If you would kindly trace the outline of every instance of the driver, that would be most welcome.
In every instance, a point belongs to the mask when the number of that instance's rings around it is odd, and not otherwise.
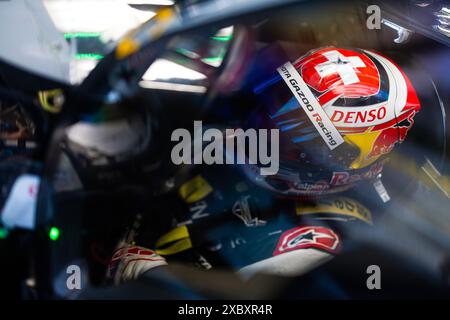
[[[175,196],[159,201],[152,209],[152,216],[164,217],[167,222],[138,215],[135,222],[117,248],[109,265],[109,273],[116,283],[135,278],[148,270],[166,265],[172,261],[188,261],[202,268],[230,268],[247,278],[258,272],[291,276],[301,275],[330,260],[357,240],[351,230],[370,227],[390,198],[381,181],[383,167],[395,145],[403,142],[414,122],[414,116],[420,109],[419,99],[410,81],[398,65],[380,53],[370,50],[328,47],[310,51],[295,61],[284,64],[272,76],[257,84],[253,91],[259,101],[243,127],[259,129],[279,129],[280,168],[276,175],[259,175],[261,165],[255,164],[231,167],[225,166],[212,166],[196,167],[178,187]]]

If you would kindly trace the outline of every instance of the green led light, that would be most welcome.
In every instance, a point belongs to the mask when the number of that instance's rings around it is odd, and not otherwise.
[[[0,239],[6,239],[8,235],[8,230],[7,230],[4,228],[0,227]]]
[[[58,228],[54,227],[52,227],[49,232],[49,238],[53,241],[59,240],[58,239],[60,235],[60,230]]]
[[[78,60],[84,59],[88,59],[99,60],[103,59],[104,56],[99,54],[87,53],[78,53],[80,54],[76,54],[75,58]]]
[[[232,35],[228,36],[214,36],[210,38],[214,40],[217,41],[226,42],[230,41],[233,37]]]
[[[220,63],[222,62],[224,58],[226,53],[226,49],[225,48],[221,48],[219,53],[215,56],[206,57],[200,60],[206,63]]]
[[[101,33],[97,32],[77,32],[73,33],[65,33],[64,36],[65,39],[78,38],[93,38],[100,37],[101,35]]]

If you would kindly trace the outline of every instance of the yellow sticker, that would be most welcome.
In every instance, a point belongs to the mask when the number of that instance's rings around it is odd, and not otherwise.
[[[186,238],[189,238],[189,234],[188,230],[186,226],[181,226],[173,229],[167,233],[160,237],[156,243],[156,247],[161,247],[175,241]]]
[[[188,230],[186,226],[181,226],[173,229],[158,239],[156,243],[156,252],[161,255],[170,255],[178,253],[192,248],[192,242],[191,242]],[[167,248],[161,248],[165,246]]]
[[[162,21],[166,21],[173,17],[174,13],[174,11],[169,7],[167,7],[162,9],[157,12],[155,18]]]
[[[60,89],[54,89],[52,90],[38,91],[38,96],[39,102],[43,109],[48,112],[53,113],[57,113],[61,112],[63,104],[64,104],[64,95],[62,90]]]
[[[164,8],[158,11],[155,16],[155,17],[151,19],[156,23],[149,29],[149,33],[152,38],[157,38],[161,36],[167,29],[172,23],[176,17],[175,15],[175,11],[169,7],[168,8]]]
[[[372,224],[372,216],[370,210],[355,200],[345,197],[334,197],[332,198],[322,199],[317,202],[316,205],[305,205],[301,203],[296,203],[296,214],[299,216],[303,215],[316,214],[332,214],[339,215],[356,218],[356,219],[361,220],[367,223]]]
[[[213,191],[213,189],[205,179],[202,176],[198,175],[185,183],[180,187],[179,192],[180,196],[188,203],[192,203],[201,200]]]
[[[185,238],[176,242],[170,246],[166,248],[162,249],[157,249],[155,250],[157,254],[165,256],[175,254],[192,248],[192,244],[190,239],[189,238]]]
[[[132,38],[126,37],[118,44],[115,54],[117,59],[122,59],[136,52],[140,47],[140,43]]]

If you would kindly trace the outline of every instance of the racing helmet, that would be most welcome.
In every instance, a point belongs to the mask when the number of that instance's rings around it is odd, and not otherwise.
[[[259,175],[261,166],[257,164],[244,166],[245,174],[257,184],[271,190],[286,196],[305,197],[314,197],[344,191],[359,181],[373,179],[379,176],[388,155],[396,144],[403,142],[414,121],[414,116],[420,109],[420,103],[416,92],[407,76],[396,63],[380,53],[370,50],[327,47],[310,51],[292,63],[288,62],[277,69],[277,73],[254,87],[254,92],[259,99],[259,105],[249,118],[248,127],[255,128],[279,129],[279,170],[275,175]]]

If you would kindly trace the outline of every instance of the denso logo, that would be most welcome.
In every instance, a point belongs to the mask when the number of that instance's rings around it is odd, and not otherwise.
[[[385,102],[375,104],[366,106],[360,106],[346,107],[333,105],[334,100],[324,105],[324,110],[334,125],[338,128],[343,128],[348,127],[350,128],[374,126],[385,123],[394,119],[395,119],[395,110]]]
[[[333,123],[338,124],[344,123],[345,124],[358,124],[371,125],[376,123],[374,122],[383,121],[384,123],[387,113],[386,106],[381,106],[383,107],[361,110],[354,110],[351,107],[343,109],[339,109],[335,108],[330,118]]]

